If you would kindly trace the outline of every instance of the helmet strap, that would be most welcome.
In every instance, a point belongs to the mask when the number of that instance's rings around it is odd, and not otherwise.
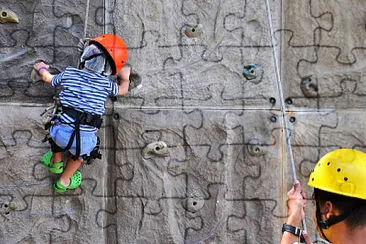
[[[331,243],[330,241],[326,236],[323,231],[323,229],[327,229],[331,226],[328,224],[328,220],[324,221],[321,219],[321,215],[320,208],[318,201],[315,196],[316,206],[316,216],[317,224],[322,235],[327,242]],[[316,197],[316,193],[315,191],[315,195]]]
[[[80,62],[79,66],[78,67],[79,69],[83,69],[85,66],[85,62]]]
[[[105,73],[105,72],[107,68],[107,63],[110,62],[106,59],[106,60],[104,64],[104,68],[101,74],[101,75],[106,76],[107,76]]]

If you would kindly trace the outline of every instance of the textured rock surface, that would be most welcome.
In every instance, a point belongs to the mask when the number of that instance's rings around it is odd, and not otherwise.
[[[319,158],[327,152],[338,147],[352,147],[365,151],[364,118],[366,87],[364,74],[366,70],[365,17],[366,2],[361,0],[320,3],[316,1],[270,1],[274,29],[270,31],[265,1],[191,1],[107,1],[97,0],[83,1],[36,0],[0,1],[1,8],[13,11],[19,17],[19,23],[0,23],[0,169],[3,174],[0,178],[0,243],[279,243],[281,224],[287,215],[285,197],[293,181],[287,148],[284,142],[284,132],[270,32],[274,32],[275,44],[281,70],[281,78],[297,176],[304,186],[312,168]],[[57,175],[51,175],[40,162],[41,155],[49,150],[49,144],[41,142],[45,135],[40,115],[51,103],[55,90],[44,84],[30,80],[33,61],[40,59],[47,60],[55,74],[70,66],[77,66],[78,60],[77,44],[80,38],[97,36],[104,32],[115,33],[125,40],[129,48],[129,62],[142,78],[141,87],[134,88],[125,97],[113,102],[109,100],[103,126],[99,133],[102,143],[103,158],[81,168],[84,180],[80,188],[63,194],[54,193],[50,185],[57,179]],[[166,142],[169,152],[162,157],[142,157],[145,146],[158,141]],[[247,81],[243,75],[244,65],[256,64],[256,78]],[[310,234],[314,235],[315,231],[311,217],[312,205],[309,200],[306,220]],[[311,196],[311,189],[305,185],[306,192]]]

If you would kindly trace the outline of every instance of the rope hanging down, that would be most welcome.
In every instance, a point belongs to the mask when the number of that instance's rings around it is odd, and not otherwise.
[[[88,20],[89,12],[90,0],[87,0],[86,9],[85,18],[84,25],[84,29],[83,40],[87,39],[86,38],[87,30]]]
[[[295,182],[297,180],[296,169],[294,161],[293,152],[292,154],[291,136],[289,131],[288,120],[287,122],[286,111],[286,107],[285,107],[283,91],[282,86],[280,74],[279,64],[277,55],[275,45],[274,33],[272,23],[271,11],[270,7],[269,0],[265,0],[266,4],[267,14],[271,40],[273,56],[275,65],[276,81],[279,94],[281,114],[282,115],[283,123],[285,134],[285,138],[287,149],[288,154],[292,169],[292,174]],[[303,228],[306,232],[306,223],[304,218],[302,221]]]
[[[90,0],[87,0],[86,7],[85,17],[84,24],[84,28],[83,39],[84,41],[87,37],[87,31],[89,15],[90,4]],[[103,33],[106,33],[107,31],[107,25],[106,21],[107,15],[107,6],[108,4],[106,0],[103,0],[103,24],[104,22],[103,29]]]

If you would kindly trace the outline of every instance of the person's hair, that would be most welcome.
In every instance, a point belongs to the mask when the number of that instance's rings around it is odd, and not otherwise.
[[[318,202],[320,206],[324,205],[326,201],[329,201],[338,208],[341,214],[349,212],[348,217],[344,220],[347,225],[350,229],[353,229],[360,226],[366,226],[366,200],[361,199],[352,197],[349,197],[329,192],[314,188],[314,194],[315,198],[313,199]]]

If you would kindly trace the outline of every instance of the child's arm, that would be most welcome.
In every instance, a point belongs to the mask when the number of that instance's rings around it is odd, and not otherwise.
[[[42,62],[36,62],[34,65],[34,69],[37,71],[43,82],[50,84],[51,84],[52,80],[54,76],[48,70],[49,66],[45,64],[45,63],[41,61]]]
[[[124,96],[128,91],[129,87],[129,78],[131,70],[131,68],[129,67],[124,67],[118,72],[117,77],[117,78],[119,82],[119,93],[116,95],[120,96]]]

